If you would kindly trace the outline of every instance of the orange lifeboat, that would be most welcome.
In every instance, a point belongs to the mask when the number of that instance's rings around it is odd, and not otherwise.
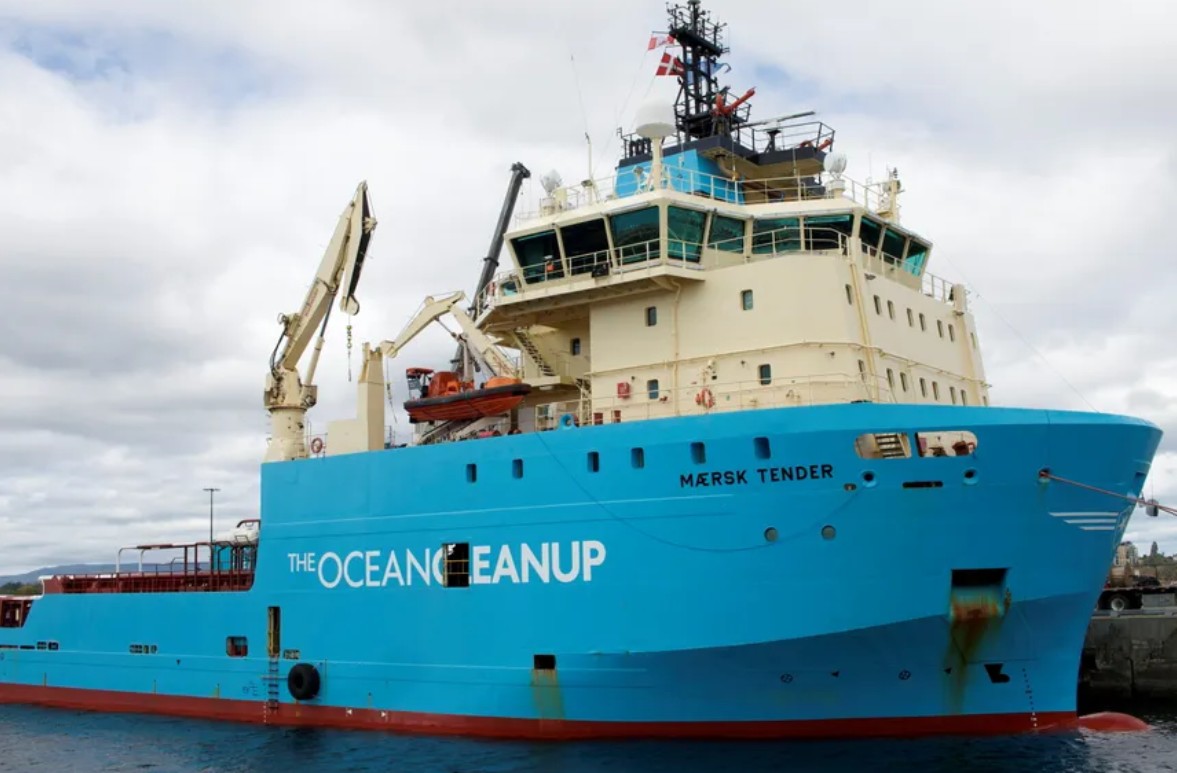
[[[516,378],[506,377],[492,377],[480,388],[475,388],[472,382],[460,380],[456,373],[449,371],[435,371],[425,368],[410,368],[406,372],[410,390],[419,390],[421,397],[406,401],[404,405],[411,422],[467,420],[502,415],[517,407],[530,392],[531,386]]]

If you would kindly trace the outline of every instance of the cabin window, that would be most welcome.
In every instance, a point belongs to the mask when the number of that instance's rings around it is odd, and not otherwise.
[[[907,239],[906,236],[892,228],[889,227],[885,229],[882,246],[882,251],[884,255],[884,259],[890,262],[897,263],[901,261],[903,257]]]
[[[647,381],[647,390],[648,398],[652,400],[658,399],[659,393],[659,383],[658,379],[651,379]]]
[[[955,342],[955,337],[954,326],[951,324],[949,324],[948,327],[949,338],[951,342]]]
[[[751,310],[753,307],[753,290],[741,290],[741,308],[744,310]]]
[[[592,273],[598,267],[607,272],[609,265],[609,247],[603,219],[595,219],[585,222],[562,227],[560,232],[571,275]]]
[[[942,320],[937,320],[937,324],[938,334],[940,338],[944,338],[944,328]]]
[[[512,463],[512,473],[514,478],[519,479],[523,478],[524,467],[522,459],[514,459]]]
[[[599,452],[595,451],[589,451],[586,457],[587,470],[592,473],[595,473],[599,471]]]
[[[910,327],[914,327],[914,321],[913,312],[911,308],[907,308],[906,311],[907,320]]]
[[[907,255],[904,261],[904,269],[910,273],[918,275],[922,272],[926,261],[929,246],[913,238],[909,245]]]
[[[477,465],[473,463],[466,464],[466,480],[470,483],[475,483],[477,480]]]
[[[761,364],[759,367],[759,381],[761,385],[770,385],[772,380],[771,369],[771,364]]]
[[[537,282],[552,278],[558,278],[564,274],[560,261],[559,245],[554,231],[546,231],[540,233],[516,238],[511,241],[525,282]]]
[[[444,559],[443,587],[469,587],[469,582],[470,556],[469,543],[444,543],[442,547]]]
[[[707,217],[706,213],[669,205],[667,214],[668,224],[668,242],[667,246],[669,257],[694,262],[699,262]]]
[[[646,208],[610,216],[610,222],[614,244],[617,249],[622,263],[632,263],[645,261],[659,256],[659,244],[660,230],[659,213],[657,207]]]
[[[932,382],[933,396],[933,400],[940,401],[940,392],[938,382],[934,381]]]
[[[226,640],[226,654],[230,657],[246,657],[248,654],[248,644],[247,637],[243,636],[229,636]]]
[[[838,250],[844,252],[844,245],[852,233],[853,229],[853,216],[848,213],[843,215],[813,216],[806,217],[804,221],[807,249],[814,250]]]
[[[847,284],[845,286],[845,291],[848,304],[853,305],[853,295],[851,285]]]
[[[926,331],[926,321],[924,313],[920,312],[919,315],[919,319],[921,331]]]
[[[692,461],[697,464],[704,464],[706,461],[706,457],[705,444],[701,442],[691,442],[691,453]]]
[[[893,390],[895,385],[894,382],[894,374],[892,369],[890,368],[886,369],[887,380],[889,388]]]
[[[622,421],[622,413],[620,409],[612,409],[612,423],[618,423]]]
[[[901,388],[903,392],[909,391],[909,384],[907,374],[904,372],[900,372],[900,378]]]
[[[881,316],[882,312],[881,301],[880,296],[874,294],[873,299],[874,305],[876,312],[876,314]]]
[[[708,246],[714,249],[731,252],[743,252],[746,224],[743,220],[713,214],[708,239]]]
[[[892,322],[895,318],[895,312],[894,305],[892,301],[888,300],[887,303],[888,315]]]
[[[866,370],[866,364],[861,358],[858,362],[858,368],[860,372],[860,376],[864,383],[867,379]]]
[[[657,323],[657,308],[652,306],[646,308],[645,313],[646,326],[655,326]]]
[[[919,380],[921,393],[922,397],[927,397],[927,387],[925,379],[921,376]]]
[[[571,354],[576,356],[581,354],[581,340],[578,338],[572,338],[570,344]]]
[[[756,458],[761,459],[767,459],[771,457],[771,449],[769,439],[766,437],[754,437],[754,450]]]
[[[645,464],[644,453],[644,449],[639,447],[631,448],[631,466],[636,469],[644,468]]]
[[[755,220],[753,224],[753,254],[774,254],[785,252],[797,251],[801,249],[800,230],[800,218],[772,218],[774,219]]]
[[[950,400],[952,404],[956,405],[956,389],[954,385],[949,387],[950,396]]]
[[[961,401],[962,405],[968,406],[968,401],[967,394],[966,390],[962,388],[960,391]]]
[[[859,233],[859,237],[864,246],[868,248],[868,252],[873,254],[877,250],[882,234],[882,228],[881,224],[867,217],[863,217],[860,224]]]

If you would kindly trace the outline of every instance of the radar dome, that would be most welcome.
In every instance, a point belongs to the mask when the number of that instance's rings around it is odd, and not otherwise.
[[[636,113],[635,130],[639,135],[650,139],[663,138],[676,134],[676,118],[673,104],[659,100],[655,101],[651,100],[639,107]]]
[[[562,184],[562,179],[558,172],[551,170],[541,178],[541,183],[546,193],[550,195],[557,188]]]
[[[824,170],[835,175],[839,175],[846,169],[847,163],[847,157],[841,153],[831,153],[824,160]]]

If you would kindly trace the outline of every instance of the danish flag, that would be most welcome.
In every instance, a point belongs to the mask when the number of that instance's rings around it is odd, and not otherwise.
[[[648,43],[648,51],[653,50],[658,47],[676,44],[673,36],[669,34],[664,34],[652,33]]]
[[[677,56],[673,56],[669,53],[664,53],[659,66],[656,72],[656,76],[679,75],[683,75],[685,71],[683,63]]]

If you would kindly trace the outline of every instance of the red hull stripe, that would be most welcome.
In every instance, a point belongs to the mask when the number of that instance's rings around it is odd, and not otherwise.
[[[1077,716],[1069,712],[940,716],[932,717],[731,722],[616,722],[546,719],[542,720],[437,714],[283,703],[276,709],[267,709],[265,702],[5,684],[0,685],[0,703],[24,703],[93,711],[156,714],[279,725],[388,730],[438,734],[524,739],[697,738],[757,739],[803,737],[849,737],[914,736],[938,734],[1002,734],[1075,728]]]

